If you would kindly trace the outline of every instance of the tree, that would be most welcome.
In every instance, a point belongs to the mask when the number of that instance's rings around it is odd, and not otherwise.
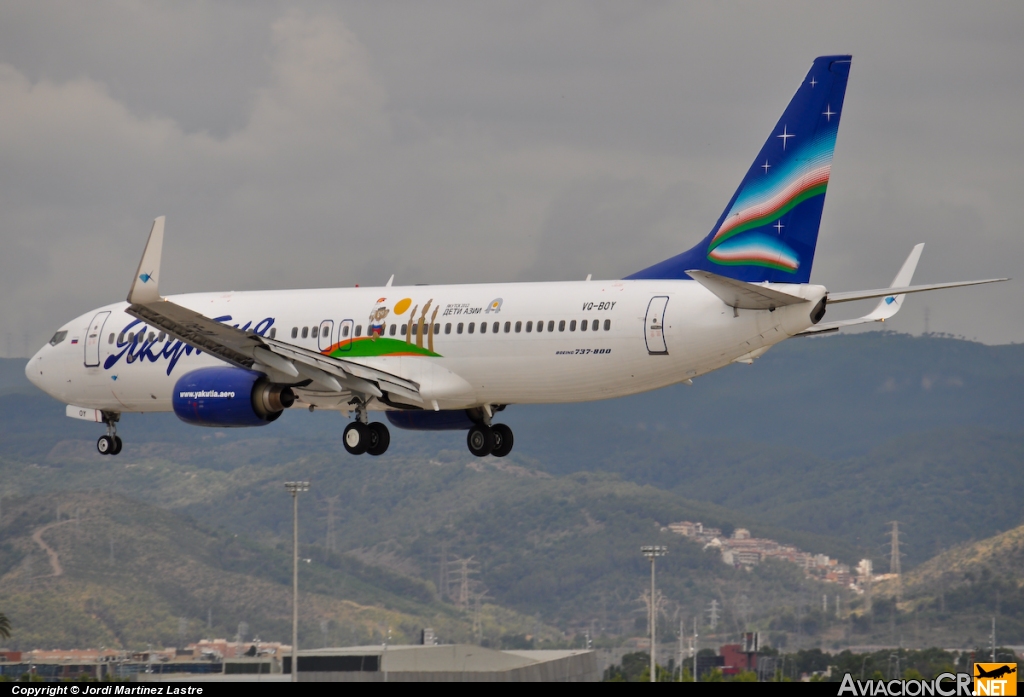
[[[4,613],[0,612],[0,639],[8,639],[11,635],[11,625],[10,621]]]

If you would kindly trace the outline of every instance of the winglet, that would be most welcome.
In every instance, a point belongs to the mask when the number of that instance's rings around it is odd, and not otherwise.
[[[893,281],[890,287],[897,288],[910,286],[917,265],[924,247],[924,242],[915,245]],[[879,301],[874,310],[864,318],[870,321],[883,321],[895,315],[899,310],[906,294],[901,294],[893,296],[888,296]]]
[[[158,285],[166,216],[160,216],[153,221],[151,231],[127,298],[128,302],[132,304],[145,304],[160,301],[160,295]]]

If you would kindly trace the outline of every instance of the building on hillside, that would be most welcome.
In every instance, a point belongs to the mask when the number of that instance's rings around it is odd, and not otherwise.
[[[737,528],[730,537],[725,537],[719,529],[706,527],[700,522],[682,521],[667,525],[663,530],[675,533],[703,544],[705,550],[712,549],[720,553],[723,563],[738,568],[749,569],[769,559],[777,559],[790,562],[802,568],[809,577],[850,587],[853,581],[849,567],[823,554],[811,554],[789,545],[783,545],[774,540],[753,537],[747,528]]]

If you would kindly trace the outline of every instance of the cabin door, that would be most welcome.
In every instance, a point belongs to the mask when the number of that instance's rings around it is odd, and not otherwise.
[[[668,353],[664,332],[664,317],[669,298],[665,296],[655,296],[650,300],[645,321],[645,337],[649,355],[664,355]]]
[[[85,353],[84,358],[84,365],[87,367],[98,367],[100,363],[100,348],[102,341],[103,328],[110,315],[110,311],[104,311],[96,314],[90,323],[86,336],[84,349]]]

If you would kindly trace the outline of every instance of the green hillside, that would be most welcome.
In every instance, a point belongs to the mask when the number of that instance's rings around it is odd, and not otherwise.
[[[348,594],[350,585],[341,584],[341,596],[363,603],[384,602],[386,607],[422,616],[415,602],[431,602],[440,580],[442,558],[473,558],[480,565],[473,579],[495,604],[574,632],[593,626],[613,635],[631,635],[641,614],[638,598],[650,570],[638,550],[642,544],[665,543],[672,551],[662,564],[662,587],[676,609],[693,615],[716,598],[729,617],[728,631],[740,631],[739,598],[748,597],[748,623],[800,602],[803,593],[820,594],[794,565],[765,565],[751,573],[724,566],[718,553],[660,529],[669,522],[690,519],[729,529],[740,526],[808,550],[856,560],[863,551],[835,539],[767,526],[734,511],[619,479],[611,474],[575,474],[562,477],[495,459],[477,460],[467,453],[443,451],[430,460],[361,460],[359,466],[340,466],[337,455],[311,454],[280,466],[239,462],[237,444],[224,443],[191,450],[181,446],[174,453],[185,465],[164,457],[112,461],[70,444],[54,448],[61,465],[25,465],[0,460],[0,478],[17,483],[22,493],[46,491],[55,504],[69,491],[90,486],[113,490],[198,518],[209,529],[237,531],[269,548],[283,550],[291,528],[290,499],[281,486],[286,477],[308,479],[313,487],[299,513],[305,556],[350,573],[345,564],[356,563],[365,579],[375,570],[392,571],[383,586],[393,593],[386,598]],[[344,555],[326,553],[327,498],[334,498],[335,545]],[[286,583],[287,567],[260,562],[255,568],[263,577]],[[54,515],[52,506],[39,513],[44,518]],[[211,467],[196,467],[202,457]]]
[[[206,637],[235,635],[240,622],[248,623],[251,637],[286,641],[290,634],[291,553],[281,544],[266,546],[239,535],[205,528],[184,517],[113,494],[64,492],[6,501],[0,546],[0,604],[13,624],[13,636],[5,644],[16,649],[43,648],[172,646]],[[413,641],[424,626],[433,626],[442,638],[468,641],[472,636],[471,619],[448,604],[438,603],[433,583],[378,567],[367,566],[352,557],[319,554],[300,568],[300,642],[306,646],[378,642],[390,627],[395,641]],[[538,629],[536,621],[485,604],[485,633],[492,636]],[[184,635],[179,634],[179,617],[187,620]],[[539,625],[541,635],[554,636],[544,625]]]
[[[810,582],[792,564],[765,564],[748,573],[727,568],[715,553],[659,530],[669,522],[687,519],[730,528],[736,526],[853,564],[864,555],[886,568],[886,523],[899,519],[909,569],[946,549],[1020,526],[1024,446],[1024,346],[987,346],[949,338],[870,333],[784,343],[751,366],[732,366],[696,382],[626,399],[575,405],[510,407],[501,416],[516,429],[516,450],[505,460],[471,458],[459,433],[393,432],[392,449],[381,458],[347,456],[340,440],[344,419],[333,413],[292,412],[266,428],[217,430],[188,427],[169,415],[125,415],[119,429],[127,445],[116,459],[95,454],[98,426],[64,418],[63,406],[26,384],[23,361],[0,360],[0,586],[51,617],[67,617],[71,641],[89,643],[102,634],[84,603],[105,587],[160,637],[176,637],[177,617],[186,616],[198,635],[213,600],[190,591],[180,598],[149,576],[88,576],[88,564],[70,564],[68,578],[39,581],[53,592],[31,601],[24,564],[42,569],[41,549],[30,535],[55,517],[56,502],[97,491],[124,496],[122,532],[162,530],[150,545],[200,573],[285,587],[291,503],[281,483],[301,477],[314,483],[300,513],[309,589],[330,602],[354,603],[368,612],[394,612],[403,633],[429,623],[466,637],[472,620],[442,588],[442,559],[473,558],[473,588],[486,593],[485,641],[500,644],[502,634],[547,636],[569,642],[585,628],[621,637],[644,632],[640,598],[649,570],[637,547],[662,542],[672,550],[658,568],[671,617],[703,617],[712,598],[723,608],[722,637],[751,626],[768,631],[775,642],[805,645],[890,642],[931,632],[952,642],[970,612],[984,620],[984,598],[998,592],[1007,619],[1024,615],[1011,601],[1022,566],[991,564],[945,579],[942,593],[922,588],[897,609],[881,594],[870,611],[846,591]],[[287,636],[277,615],[250,600],[224,601],[223,620],[214,609],[214,633],[232,635],[241,620],[263,635]],[[838,592],[847,617],[821,611],[821,597]],[[100,533],[85,548],[96,565],[110,556]],[[332,627],[369,625],[333,609]],[[306,618],[303,632],[314,641],[321,634],[319,619]],[[327,552],[328,508],[333,511],[335,552]],[[70,529],[66,523],[45,533],[59,543]],[[142,634],[122,628],[122,638],[118,641],[142,641]],[[12,523],[16,507],[32,523]],[[352,643],[355,629],[335,641]],[[68,539],[69,559],[80,548]],[[224,544],[247,550],[240,558]]]
[[[987,643],[992,617],[996,618],[998,643],[1019,646],[1024,640],[1024,525],[993,537],[955,547],[929,560],[903,575],[902,580],[903,602],[899,603],[900,616],[905,622],[911,617],[919,624],[923,622],[936,633],[969,638],[965,645]],[[897,588],[893,580],[880,583],[876,595],[885,598],[890,607]]]

